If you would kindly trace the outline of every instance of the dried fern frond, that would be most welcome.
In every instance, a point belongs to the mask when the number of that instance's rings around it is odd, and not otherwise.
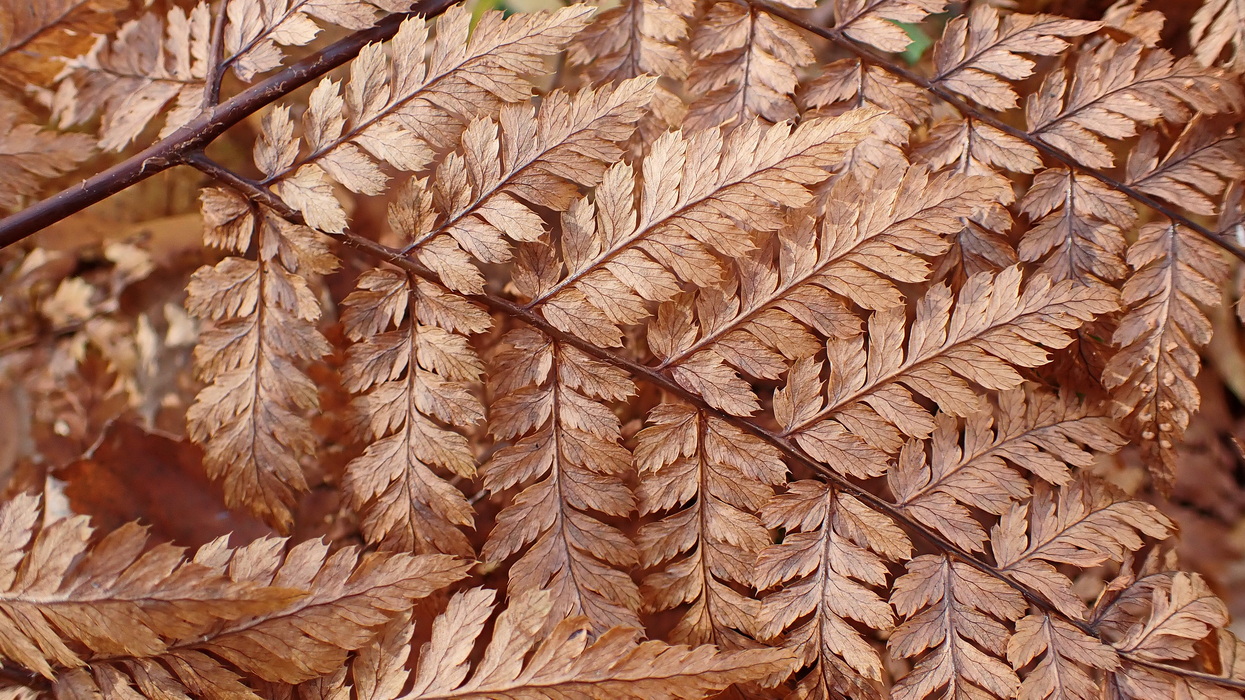
[[[904,620],[889,637],[888,644],[891,653],[904,658],[917,657],[912,671],[897,680],[891,694],[898,700],[919,700],[941,692],[946,695],[991,698],[1012,698],[1019,687],[1019,680],[1011,667],[997,656],[1007,645],[1009,634],[1008,624],[1025,615],[1024,598],[1004,582],[944,555],[923,555],[907,563],[907,572],[895,581],[890,603]]]
[[[805,185],[824,181],[830,174],[823,166],[861,140],[875,113],[860,109],[834,119],[805,122],[794,129],[783,125],[763,127],[754,121],[723,136],[717,129],[699,132],[688,138],[676,131],[659,138],[643,163],[638,208],[636,204],[636,174],[629,164],[618,164],[608,170],[592,205],[585,200],[563,216],[565,275],[550,259],[556,252],[549,246],[535,246],[519,261],[515,282],[520,292],[531,299],[526,307],[535,308],[555,327],[607,348],[621,344],[620,324],[637,324],[651,314],[644,301],[668,301],[678,293],[681,281],[711,286],[725,275],[713,251],[729,255],[740,255],[755,247],[748,231],[773,231],[784,223],[779,205],[801,207],[813,198]],[[680,380],[696,383],[696,372]]]
[[[961,228],[952,239],[952,248],[939,262],[933,275],[934,280],[949,279],[958,285],[979,272],[996,272],[1017,262],[1018,258],[1009,231],[1013,224],[1013,217],[1007,206],[1014,203],[1016,197],[1004,172],[1031,173],[1042,167],[1038,149],[1020,139],[972,118],[940,120],[930,130],[927,138],[916,151],[915,158],[937,169],[989,178],[998,185],[997,203],[981,209],[974,215],[960,218]]]
[[[1023,235],[1017,249],[1020,259],[1027,262],[1040,262],[1042,271],[1056,281],[1071,280],[1083,284],[1117,283],[1127,275],[1124,256],[1127,243],[1124,232],[1136,223],[1137,214],[1128,197],[1096,180],[1070,169],[1048,169],[1038,173],[1018,208],[1035,222]]]
[[[483,406],[468,390],[485,368],[465,337],[485,330],[491,322],[486,315],[467,304],[437,304],[444,293],[428,283],[391,270],[370,270],[360,278],[357,289],[343,301],[345,335],[358,342],[348,350],[343,370],[343,388],[358,395],[353,404],[367,447],[363,455],[349,462],[343,487],[362,516],[361,526],[366,539],[399,551],[471,554],[471,546],[459,528],[472,526],[473,510],[461,492],[440,474],[446,472],[466,479],[475,475],[475,457],[460,430],[483,421]]]
[[[845,298],[864,308],[884,308],[903,303],[896,283],[925,281],[931,265],[918,254],[934,255],[946,249],[942,237],[956,228],[956,221],[987,205],[996,190],[981,179],[950,176],[931,178],[926,170],[892,163],[861,183],[849,175],[838,179],[825,198],[826,216],[814,227],[802,211],[794,224],[778,234],[776,261],[771,250],[737,259],[738,273],[719,290],[705,289],[693,303],[664,304],[649,331],[649,345],[673,378],[688,389],[698,391],[712,404],[739,415],[747,415],[759,406],[755,393],[735,371],[761,379],[777,379],[792,361],[813,356],[822,346],[822,338],[845,339],[860,334],[860,322],[840,299]]]
[[[1221,64],[1238,71],[1245,67],[1245,7],[1240,0],[1204,0],[1192,18],[1189,33],[1189,39],[1194,55],[1201,64],[1208,66],[1220,64],[1220,59],[1226,48],[1229,54]]]
[[[1218,212],[1217,202],[1230,184],[1245,178],[1245,142],[1225,121],[1198,117],[1189,123],[1160,160],[1159,155],[1159,141],[1156,132],[1146,132],[1130,155],[1127,164],[1127,183],[1133,187],[1196,214],[1213,215]]]
[[[944,11],[947,3],[943,0],[834,0],[835,31],[855,40],[888,52],[903,52],[912,40],[898,23],[919,23],[929,15]]]
[[[104,150],[120,150],[134,140],[153,119],[173,103],[159,135],[162,139],[198,115],[203,107],[205,81],[208,68],[211,18],[208,4],[201,2],[188,12],[179,7],[170,9],[164,22],[155,14],[147,14],[122,26],[114,37],[98,41],[90,53],[69,63],[70,72],[62,79],[54,104],[61,127],[80,124],[102,113],[99,144]]]
[[[590,25],[578,35],[568,48],[567,60],[573,65],[582,66],[588,77],[595,83],[616,82],[644,75],[665,76],[674,80],[685,79],[691,66],[686,49],[682,44],[688,33],[688,19],[695,14],[695,3],[685,0],[626,0],[618,6],[599,13]],[[642,128],[647,140],[656,137],[654,132],[679,123],[686,110],[684,102],[667,87],[657,85],[652,105],[653,111],[643,122],[648,128]]]
[[[1222,302],[1221,288],[1229,269],[1220,252],[1206,240],[1176,224],[1156,222],[1142,226],[1138,239],[1129,249],[1129,263],[1136,273],[1123,285],[1123,300],[1128,308],[1112,340],[1121,348],[1104,369],[1103,384],[1112,389],[1115,414],[1125,419],[1155,457],[1149,464],[1151,474],[1163,488],[1170,488],[1176,467],[1173,447],[1180,439],[1201,399],[1194,380],[1200,368],[1198,350],[1211,340],[1211,323],[1198,304],[1213,308]]]
[[[0,560],[5,564],[0,581],[0,626],[4,629],[0,652],[5,659],[52,679],[62,670],[82,666],[91,655],[153,656],[164,652],[174,640],[202,635],[221,621],[271,613],[289,605],[306,594],[297,588],[258,585],[254,582],[232,580],[223,572],[186,559],[181,549],[166,544],[147,549],[147,533],[137,524],[126,525],[88,547],[93,533],[86,517],[78,516],[37,527],[43,513],[37,496],[21,495],[0,507]]]
[[[308,541],[283,553],[285,540],[268,538],[231,550],[221,538],[201,548],[188,560],[181,549],[165,543],[148,549],[146,531],[134,523],[121,527],[91,544],[92,530],[83,516],[59,520],[37,529],[41,513],[37,497],[20,495],[0,508],[0,558],[6,565],[0,584],[0,624],[5,628],[0,654],[16,664],[52,679],[58,695],[89,693],[111,698],[134,697],[135,690],[149,696],[159,688],[175,694],[189,692],[211,696],[257,697],[238,672],[275,682],[299,682],[334,669],[393,615],[436,590],[461,578],[470,564],[445,556],[369,555],[360,561],[356,552],[347,548],[327,557],[327,544]],[[296,658],[270,645],[275,637],[297,653]]]
[[[616,626],[590,638],[591,622],[582,616],[563,617],[553,612],[557,607],[549,592],[537,590],[512,598],[508,608],[497,617],[492,637],[481,660],[472,665],[469,656],[493,610],[495,592],[478,587],[456,594],[434,625],[432,641],[422,647],[413,688],[403,699],[428,700],[443,698],[484,699],[503,697],[548,698],[581,697],[596,700],[670,700],[702,698],[729,685],[786,675],[792,659],[786,651],[775,649],[720,651],[711,646],[674,646],[658,641],[637,642],[635,630]]]
[[[524,106],[505,106],[496,122],[482,119],[473,122],[463,134],[461,146],[442,158],[435,171],[435,186],[428,195],[416,195],[419,211],[402,232],[408,241],[402,250],[427,266],[451,289],[459,292],[482,293],[484,277],[472,266],[472,261],[497,264],[511,260],[512,252],[505,239],[529,243],[541,240],[547,227],[535,206],[565,212],[581,194],[581,188],[600,184],[605,169],[623,155],[616,143],[627,140],[652,95],[653,81],[647,77],[623,81],[614,88],[586,89],[572,96],[558,91],[545,96],[535,114]]]

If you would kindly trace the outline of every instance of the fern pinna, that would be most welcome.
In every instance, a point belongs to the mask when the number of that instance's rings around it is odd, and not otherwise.
[[[31,409],[0,518],[0,680],[9,697],[206,698],[738,698],[1231,698],[1245,690],[1245,645],[1231,631],[1222,573],[1181,570],[1174,551],[1188,481],[1214,470],[1197,462],[1202,357],[1236,322],[1221,309],[1241,274],[1245,4],[1207,0],[1172,23],[1140,0],[1084,11],[1078,3],[908,0],[639,0],[514,11],[432,0],[217,0],[213,1],[0,0],[0,190],[4,325],[0,325],[3,387]],[[182,540],[133,525],[91,526],[74,476],[105,462],[120,421],[185,449],[256,538]],[[96,264],[66,265],[50,238],[91,214],[84,209],[180,165],[198,205],[172,217],[177,232],[200,226],[203,245],[180,246],[178,264],[147,238],[105,234]],[[43,201],[37,195],[93,170],[96,174]]]

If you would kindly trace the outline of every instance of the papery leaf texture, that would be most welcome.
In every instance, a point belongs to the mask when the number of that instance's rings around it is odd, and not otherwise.
[[[1240,0],[1072,2],[1041,0],[624,0],[605,2],[402,0],[0,0],[0,209],[0,355],[0,695],[15,700],[317,700],[715,698],[734,700],[1085,700],[1241,698],[1245,649],[1230,616],[1245,609],[1245,350],[1245,139],[1245,7]]]

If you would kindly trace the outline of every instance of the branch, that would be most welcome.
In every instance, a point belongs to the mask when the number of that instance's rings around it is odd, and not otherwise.
[[[220,91],[228,64],[224,56],[224,31],[227,20],[227,10],[230,0],[219,0],[213,22],[209,51],[209,66],[206,72],[203,109],[210,109],[217,106],[220,101]]]
[[[63,219],[164,170],[187,162],[191,155],[200,151],[234,125],[271,103],[354,58],[366,44],[387,41],[396,34],[402,21],[411,15],[438,16],[459,0],[419,0],[410,12],[387,16],[371,28],[354,33],[295,63],[206,112],[147,149],[82,182],[0,221],[0,248],[8,247]]]
[[[1147,194],[1099,170],[1083,166],[1071,156],[1059,148],[1052,146],[1030,134],[974,107],[956,95],[939,86],[936,80],[927,79],[892,62],[876,52],[854,41],[838,30],[817,25],[784,8],[772,4],[766,0],[746,0],[755,6],[800,28],[823,38],[852,53],[862,61],[876,66],[935,95],[967,116],[1023,141],[1072,169],[1097,180],[1198,234],[1222,248],[1245,263],[1245,250],[1225,240],[1214,232]]]

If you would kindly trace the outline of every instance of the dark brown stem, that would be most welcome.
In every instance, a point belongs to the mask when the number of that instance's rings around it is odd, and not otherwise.
[[[231,127],[271,103],[354,58],[365,45],[390,39],[395,35],[402,21],[411,15],[437,16],[455,4],[459,0],[420,0],[409,13],[390,15],[371,28],[352,34],[297,62],[213,108],[150,147],[101,173],[0,221],[0,248],[9,246],[63,219],[166,169],[186,162],[190,155],[200,151]]]
[[[214,17],[209,48],[209,66],[206,72],[203,106],[204,110],[216,107],[220,102],[220,93],[225,73],[228,67],[224,54],[224,31],[227,20],[227,10],[230,0],[218,0],[219,4]]]
[[[890,61],[880,54],[854,41],[838,30],[813,24],[792,11],[763,0],[747,0],[766,12],[825,39],[854,54],[863,62],[874,65],[905,81],[925,89],[967,116],[1023,141],[1073,170],[1095,179],[1200,235],[1245,263],[1245,251],[1212,231],[1151,196],[1102,171],[1084,166],[1066,152],[1045,142],[1029,133],[976,108],[939,84]]]

